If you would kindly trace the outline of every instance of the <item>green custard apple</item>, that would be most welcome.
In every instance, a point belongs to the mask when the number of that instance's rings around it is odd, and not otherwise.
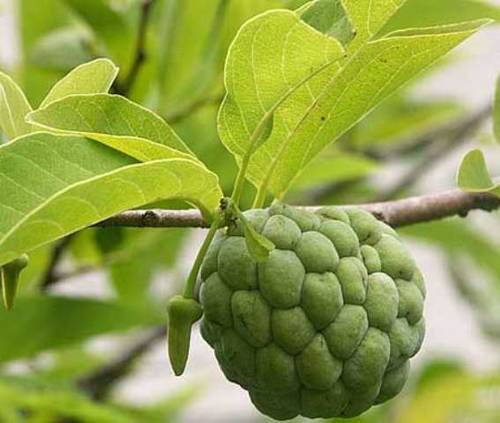
[[[227,378],[247,390],[254,405],[263,413],[275,419],[284,420],[300,415],[312,418],[352,417],[360,414],[374,405],[385,402],[400,392],[407,379],[410,367],[409,360],[420,350],[425,330],[423,311],[425,289],[422,275],[394,230],[361,209],[324,208],[315,213],[277,203],[269,209],[256,209],[245,212],[245,216],[255,229],[274,243],[276,247],[265,261],[257,263],[248,252],[242,226],[238,223],[219,233],[206,255],[201,271],[202,282],[200,296],[204,316],[201,326],[202,336],[214,349],[219,364]]]

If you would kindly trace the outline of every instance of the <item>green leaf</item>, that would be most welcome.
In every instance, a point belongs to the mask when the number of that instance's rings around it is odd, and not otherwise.
[[[118,74],[118,69],[109,59],[97,59],[81,65],[74,69],[54,86],[43,101],[39,108],[42,108],[53,102],[75,94],[90,94],[107,93]]]
[[[261,135],[270,129],[269,122],[274,119],[272,132],[286,124],[281,118],[277,121],[274,112],[292,94],[297,91],[311,95],[317,87],[309,85],[309,81],[321,70],[334,74],[338,68],[334,65],[343,55],[344,50],[338,41],[318,32],[303,22],[296,13],[284,10],[274,10],[262,14],[250,20],[241,28],[228,53],[225,71],[225,84],[227,92],[218,116],[218,127],[221,140],[240,162],[246,160],[267,138]]]
[[[0,362],[5,362],[25,357],[29,357],[42,351],[53,349],[84,341],[91,337],[105,333],[123,331],[139,326],[147,326],[160,323],[165,316],[149,304],[135,305],[87,299],[77,299],[62,297],[41,297],[19,298],[14,309],[9,312],[0,309],[0,326],[2,330],[2,339],[6,341],[0,343]]]
[[[181,158],[197,160],[189,149],[164,120],[154,113],[135,103],[121,96],[105,94],[93,94],[89,95],[74,95],[63,98],[29,114],[28,121],[42,128],[52,131],[85,136],[100,142],[142,161],[155,160],[171,158]]]
[[[339,40],[342,44],[346,45],[354,38],[355,34],[354,29],[345,10],[341,0],[318,0],[305,5],[306,8],[302,14],[301,18],[308,24],[319,31],[335,38]]]
[[[359,121],[376,106],[417,74],[477,31],[486,21],[469,22],[450,26],[411,30],[398,32],[386,37],[359,44],[359,39],[369,40],[370,33],[383,25],[382,16],[388,17],[387,10],[395,10],[392,6],[385,10],[377,9],[360,29],[362,18],[366,14],[360,5],[371,2],[358,2],[356,7],[350,0],[344,4],[352,14],[350,19],[358,25],[358,34],[349,45],[349,55],[347,59],[326,68],[310,79],[306,86],[295,90],[274,112],[274,124],[271,136],[251,157],[247,177],[259,190],[257,205],[261,203],[267,189],[280,200],[300,172],[325,146],[337,139]],[[309,66],[304,69],[292,63],[282,67],[281,57],[303,57],[303,51],[322,52],[313,46],[307,46],[300,40],[281,49],[273,44],[273,39],[279,39],[283,29],[275,25],[261,27],[257,37],[247,37],[251,28],[275,13],[278,17],[283,12],[279,11],[262,15],[246,24],[235,41],[229,54],[226,70],[228,96],[220,113],[220,134],[222,140],[239,161],[248,148],[249,135],[256,124],[255,116],[262,114],[258,99],[262,97],[266,98],[280,97],[279,84],[268,86],[261,82],[262,74],[272,74],[284,83],[288,81],[278,69],[283,69],[294,74],[298,80],[309,74]],[[233,93],[240,82],[251,93],[244,97]],[[249,61],[251,57],[263,59],[253,67]],[[235,54],[239,59],[238,65],[232,66],[232,58]],[[268,50],[278,50],[281,55],[269,54]],[[290,23],[289,31],[296,27]]]
[[[0,72],[0,129],[6,134],[9,139],[13,139],[19,136],[30,133],[32,130],[32,126],[25,122],[25,117],[32,109],[21,88],[6,74]]]
[[[127,209],[138,207],[162,199],[181,199],[198,207],[209,221],[222,195],[215,175],[191,160],[179,159],[156,160],[145,163],[138,163],[130,157],[94,141],[79,137],[40,133],[34,133],[0,147],[0,227],[0,266],[37,247],[94,224]]]
[[[498,77],[496,85],[494,104],[493,111],[493,130],[495,138],[497,142],[500,142],[500,77]]]
[[[113,59],[122,69],[125,75],[128,73],[133,57],[135,46],[136,45],[134,32],[131,27],[122,15],[113,10],[104,0],[62,0],[66,5],[88,24],[98,38],[105,46],[107,51]]]
[[[497,195],[500,195],[500,188],[499,184],[495,183],[492,179],[487,168],[483,153],[479,150],[475,149],[466,154],[461,163],[458,174],[457,179],[458,186],[463,190],[469,192],[490,192]]]

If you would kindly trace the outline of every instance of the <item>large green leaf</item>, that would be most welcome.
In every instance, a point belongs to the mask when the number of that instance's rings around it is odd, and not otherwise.
[[[309,85],[309,81],[321,70],[333,75],[338,68],[334,64],[345,54],[342,45],[336,40],[321,33],[304,23],[296,13],[284,10],[276,10],[262,14],[246,23],[242,28],[230,48],[226,62],[225,75],[226,96],[220,110],[218,120],[219,133],[224,144],[241,162],[247,160],[257,147],[264,142],[273,130],[274,111],[293,93],[299,91],[311,96],[318,87]],[[274,125],[279,124],[275,116]]]
[[[163,314],[149,304],[133,305],[87,299],[78,299],[62,297],[41,297],[20,298],[11,312],[0,310],[0,326],[2,330],[2,341],[0,345],[0,362],[4,362],[30,356],[45,350],[59,348],[70,344],[84,341],[90,337],[105,333],[128,330],[133,327],[156,324],[162,321]]]
[[[109,59],[98,59],[81,65],[74,69],[54,86],[39,107],[42,108],[53,102],[74,94],[83,94],[106,93],[110,88],[118,73],[118,69]]]
[[[457,178],[458,185],[462,190],[470,192],[490,192],[497,195],[500,195],[500,185],[492,180],[486,165],[485,159],[483,154],[480,150],[476,149],[466,154],[460,166]]]
[[[191,160],[179,159],[169,159],[138,163],[130,157],[109,148],[97,142],[80,137],[55,135],[46,133],[34,133],[0,147],[0,266],[24,253],[49,242],[96,223],[122,211],[163,199],[179,199],[187,201],[199,208],[209,220],[222,195],[215,175]]]
[[[9,140],[31,132],[31,125],[25,122],[25,117],[32,109],[21,88],[6,74],[0,72],[0,129],[6,134]]]
[[[154,113],[135,103],[121,96],[102,94],[74,95],[63,98],[29,114],[28,121],[44,129],[86,136],[132,156],[138,160],[143,161],[180,157],[188,159],[197,160],[192,154],[190,150],[164,120]]]
[[[379,39],[372,38],[402,2],[389,0],[376,2],[373,10],[371,0],[350,0],[343,3],[358,34],[349,45],[347,58],[327,66],[328,58],[323,59],[324,70],[310,65],[309,60],[324,51],[326,42],[309,44],[306,37],[295,40],[293,34],[305,25],[292,18],[293,13],[285,11],[275,11],[260,15],[249,22],[241,29],[230,50],[226,66],[226,86],[228,93],[220,114],[219,122],[221,139],[240,162],[249,149],[250,140],[259,124],[266,129],[259,118],[275,110],[272,129],[266,142],[257,149],[250,162],[248,177],[260,190],[260,197],[267,188],[276,197],[281,198],[299,173],[311,159],[329,143],[344,133],[382,101],[418,73],[478,30],[486,22],[478,21],[448,26],[401,31]],[[283,100],[283,86],[293,91]],[[279,44],[284,35],[290,41]],[[299,83],[308,79],[307,84]]]

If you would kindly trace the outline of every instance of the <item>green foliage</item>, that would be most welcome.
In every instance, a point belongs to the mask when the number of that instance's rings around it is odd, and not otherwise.
[[[331,415],[348,401],[351,415],[370,405],[377,394],[382,402],[402,388],[409,368],[403,362],[386,372],[380,394],[365,389],[351,402],[346,391],[379,383],[387,354],[407,357],[418,348],[424,289],[420,275],[408,282],[415,264],[395,240],[395,233],[362,214],[323,208],[320,217],[275,204],[273,216],[261,209],[240,213],[238,201],[246,209],[257,187],[256,207],[263,204],[269,193],[281,199],[292,187],[294,200],[306,202],[325,187],[332,201],[341,202],[348,194],[353,201],[365,201],[375,190],[361,192],[352,181],[364,178],[383,166],[384,154],[429,134],[463,112],[459,105],[441,100],[417,102],[401,86],[476,31],[485,21],[464,22],[484,18],[499,19],[499,8],[476,0],[237,0],[155,0],[145,20],[142,1],[78,0],[20,0],[18,10],[21,58],[14,75],[27,97],[9,75],[0,74],[0,131],[9,144],[0,147],[0,266],[30,250],[30,265],[19,278],[19,304],[11,315],[0,312],[1,339],[0,362],[30,357],[57,348],[47,374],[35,369],[20,384],[0,379],[0,420],[14,421],[25,411],[35,421],[53,421],[71,417],[83,421],[166,421],[193,396],[189,393],[151,408],[133,409],[106,402],[97,405],[64,385],[33,386],[33,377],[72,384],[100,363],[81,348],[93,336],[157,324],[162,319],[151,296],[153,276],[171,268],[183,246],[185,231],[88,227],[116,213],[138,206],[184,208],[190,202],[210,221],[224,191],[230,191],[236,168],[229,154],[234,155],[240,171],[233,197],[237,212],[226,233],[217,235],[202,270],[203,296],[208,303],[206,319],[227,328],[222,335],[217,325],[203,325],[204,336],[219,343],[216,352],[230,379],[241,380],[256,374],[270,385],[300,381],[328,392],[325,396],[305,389],[304,414],[327,410]],[[54,250],[51,241],[85,228],[73,238],[54,277],[104,269],[118,300],[107,302],[41,296],[38,291]],[[412,228],[414,235],[435,243],[453,258],[469,256],[496,280],[499,274],[496,245],[458,222],[443,222],[434,226]],[[446,381],[436,381],[435,397],[415,400],[407,408],[382,407],[355,421],[422,421],[420,410],[435,407],[433,401],[449,389]],[[458,179],[465,190],[497,191],[478,151],[465,159]],[[299,398],[275,394],[264,396],[251,387],[254,401],[274,414],[296,410]],[[345,372],[348,387],[325,388],[339,371]],[[497,294],[491,289],[488,302],[479,303],[491,314]],[[451,417],[455,401],[445,401],[443,416]],[[185,291],[195,293],[197,266]],[[256,345],[260,350],[257,369],[252,368]],[[325,151],[327,145],[345,135],[341,144]],[[399,318],[387,336],[396,308]],[[472,376],[460,374],[467,389]],[[322,340],[318,328],[331,327]],[[226,94],[217,119],[217,109],[225,88]],[[372,368],[371,372],[358,372],[360,365]],[[185,336],[177,349],[186,352]],[[243,190],[245,178],[255,187]],[[290,324],[297,334],[289,339]],[[376,161],[364,154],[375,152]],[[73,354],[63,346],[74,346]]]
[[[180,158],[197,160],[179,137],[159,116],[137,104],[120,96],[104,94],[86,95],[79,95],[68,96],[30,114],[27,119],[42,128],[53,131],[80,135],[93,139],[131,156],[140,161],[147,161],[174,158]]]
[[[409,369],[408,361],[420,348],[424,336],[423,303],[425,292],[421,275],[412,259],[395,234],[366,212],[355,209],[344,211],[334,208],[326,208],[315,214],[277,203],[268,210],[252,210],[243,214],[254,229],[276,245],[265,261],[259,262],[251,255],[246,243],[241,237],[242,225],[222,231],[207,254],[202,270],[201,302],[204,308],[202,335],[214,349],[218,361],[227,378],[249,391],[252,401],[261,412],[279,420],[289,419],[299,414],[309,417],[357,416],[375,403],[382,403],[399,393],[406,381]],[[371,248],[381,267],[371,270],[365,256],[359,253],[365,247]]]
[[[157,160],[139,164],[130,157],[95,142],[79,137],[53,135],[46,133],[36,133],[2,146],[0,155],[5,159],[0,164],[2,176],[25,188],[19,191],[11,184],[4,185],[2,212],[5,217],[0,224],[0,263],[4,264],[25,252],[96,223],[121,211],[163,199],[174,198],[191,202],[200,208],[209,219],[221,196],[216,176],[191,160],[179,159]],[[58,161],[54,162],[46,158],[56,154]]]
[[[85,340],[92,336],[113,332],[125,331],[135,327],[146,326],[160,322],[163,318],[162,314],[150,304],[131,305],[117,302],[59,297],[43,297],[19,298],[14,309],[9,312],[0,309],[0,321],[3,336],[11,341],[0,343],[0,363],[31,356],[42,351],[59,348]]]
[[[85,94],[104,93],[108,92],[118,73],[118,69],[109,59],[97,59],[97,60],[83,64],[77,67],[62,79],[56,83],[39,107],[42,108],[53,102],[74,94]]]
[[[342,48],[330,38],[321,39],[320,33],[314,33],[291,12],[277,11],[264,14],[248,22],[242,29],[231,46],[226,63],[226,83],[227,95],[219,113],[219,131],[223,142],[237,158],[244,170],[249,156],[254,152],[248,167],[248,178],[260,189],[256,205],[262,204],[267,189],[280,199],[307,163],[329,143],[344,133],[379,103],[420,71],[478,30],[486,22],[480,21],[434,28],[396,32],[379,39],[372,38],[397,9],[397,4],[380,2],[368,17],[369,2],[345,2],[347,13],[357,31],[356,36],[348,46],[346,59],[341,60]],[[272,118],[273,124],[269,134],[269,123]],[[251,61],[246,53],[252,50]],[[297,56],[297,49],[305,53]],[[277,67],[283,72],[272,72]]]

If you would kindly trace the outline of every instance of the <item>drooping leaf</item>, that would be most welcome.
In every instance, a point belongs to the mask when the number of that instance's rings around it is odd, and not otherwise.
[[[109,59],[98,59],[78,66],[56,84],[41,103],[40,109],[55,101],[60,100],[68,96],[78,94],[90,94],[107,93],[116,77],[118,73],[118,69]]]
[[[450,26],[401,31],[374,41],[370,38],[389,16],[388,10],[395,10],[395,2],[377,2],[377,9],[368,17],[363,5],[367,6],[370,1],[355,2],[348,1],[345,5],[358,32],[348,49],[349,57],[313,76],[306,86],[296,90],[274,113],[274,124],[271,136],[252,156],[247,178],[260,189],[259,198],[268,190],[277,198],[281,198],[302,169],[328,144],[342,135],[382,101],[422,70],[477,31],[486,22],[482,21],[469,22]],[[254,82],[261,79],[260,73],[272,73],[284,83],[288,80],[274,69],[281,69],[280,60],[273,55],[266,54],[272,41],[279,33],[274,25],[263,27],[254,39],[246,36],[251,26],[269,18],[270,14],[264,14],[253,20],[243,28],[232,47],[226,68],[226,77],[244,81],[247,90],[253,89],[248,102],[242,97],[234,97],[232,84],[227,84],[228,95],[220,114],[222,140],[241,162],[241,155],[247,151],[250,128],[255,128],[255,119],[249,119],[261,110],[258,99],[259,95],[267,98],[278,92],[276,85],[269,87]],[[283,57],[291,56],[302,57],[302,51],[310,51],[300,44],[289,43],[280,50]],[[236,51],[241,57],[240,66],[232,67],[231,56]],[[267,60],[252,68],[249,59],[262,56]],[[379,5],[390,3],[389,7],[385,9]],[[305,74],[309,76],[309,69],[304,69]],[[294,68],[289,64],[286,69]]]
[[[55,135],[46,133],[34,133],[0,147],[0,197],[2,201],[0,208],[0,266],[37,247],[94,224],[122,211],[163,199],[178,199],[187,201],[199,208],[209,220],[222,195],[215,175],[191,160],[179,159],[157,160],[139,164],[130,157],[109,148],[97,142],[80,137]]]
[[[182,158],[196,160],[189,149],[164,120],[154,113],[135,103],[121,96],[104,94],[92,94],[90,95],[72,95],[50,104],[29,114],[28,120],[42,128],[59,132],[85,136],[100,142],[142,161],[172,158]]]
[[[9,341],[0,343],[0,362],[5,362],[24,357],[28,357],[45,350],[54,349],[83,341],[93,336],[105,333],[123,331],[134,327],[157,324],[164,319],[163,314],[149,304],[133,305],[114,302],[62,297],[41,297],[19,298],[14,309],[9,312],[0,309],[0,327],[2,327],[2,338]]]
[[[0,72],[0,129],[6,134],[9,139],[13,139],[19,136],[30,133],[32,130],[31,125],[25,122],[25,117],[32,109],[22,90],[10,76]]]
[[[105,46],[107,51],[113,59],[122,69],[124,75],[127,75],[133,59],[135,44],[135,36],[132,28],[123,16],[114,10],[103,0],[63,0],[63,2],[73,11],[90,27],[97,37]]]
[[[466,154],[460,166],[457,178],[458,185],[462,190],[470,192],[490,192],[500,196],[500,186],[492,180],[487,167],[483,153],[479,150],[475,149]]]
[[[233,206],[233,210],[237,218],[238,218],[242,225],[246,243],[248,250],[256,262],[262,262],[266,260],[271,252],[275,247],[274,243],[260,233],[258,233],[234,203]]]

